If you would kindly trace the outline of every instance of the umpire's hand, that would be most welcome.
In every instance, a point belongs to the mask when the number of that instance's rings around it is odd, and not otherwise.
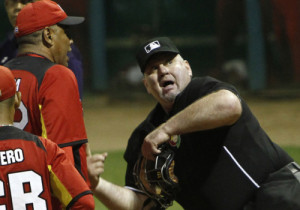
[[[166,131],[164,128],[164,125],[166,124],[163,124],[157,128],[147,135],[144,140],[142,147],[142,153],[144,157],[150,160],[155,160],[156,155],[160,153],[161,152],[158,148],[158,146],[165,142],[167,142],[171,137]]]
[[[89,156],[87,156],[87,165],[89,178],[91,185],[91,189],[94,190],[98,184],[99,182],[99,177],[104,171],[104,162],[108,154],[107,153],[104,153],[100,154],[96,154]]]

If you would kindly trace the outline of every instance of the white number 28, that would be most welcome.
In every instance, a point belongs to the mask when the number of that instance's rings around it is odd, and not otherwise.
[[[11,200],[12,205],[12,209],[17,210],[26,210],[26,205],[32,205],[34,209],[42,210],[47,209],[47,205],[45,200],[39,196],[44,190],[41,176],[33,171],[24,171],[20,172],[8,174],[8,179],[10,192],[12,201]],[[1,179],[0,182],[0,197],[5,197],[4,183]],[[0,210],[6,210],[6,205],[0,204]],[[24,186],[28,185],[29,189],[28,192],[25,191]]]

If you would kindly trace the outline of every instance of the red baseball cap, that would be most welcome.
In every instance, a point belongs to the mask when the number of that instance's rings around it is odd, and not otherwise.
[[[19,13],[16,20],[15,35],[17,37],[19,37],[30,34],[37,31],[42,29],[48,26],[51,26],[56,24],[67,25],[76,25],[81,23],[84,21],[84,17],[68,16],[60,6],[56,2],[48,0],[42,0],[31,3],[27,4]]]
[[[12,97],[16,92],[16,83],[13,75],[11,71],[7,68],[3,66],[0,66],[0,101],[2,101]]]

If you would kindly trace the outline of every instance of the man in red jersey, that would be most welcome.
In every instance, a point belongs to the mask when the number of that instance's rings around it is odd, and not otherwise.
[[[72,70],[76,77],[78,85],[80,96],[82,100],[83,96],[83,78],[84,70],[82,54],[79,49],[77,43],[75,46],[74,42],[71,46],[72,50],[68,54],[69,59],[68,64],[68,68]],[[16,38],[12,29],[7,34],[4,40],[0,44],[0,65],[3,65],[16,56],[18,52],[18,46]],[[12,27],[14,28],[16,23],[16,19],[20,11],[26,4],[35,2],[40,0],[4,0],[4,7],[7,14],[7,17]],[[76,27],[76,31],[80,31],[81,28]],[[71,36],[75,35],[73,32]],[[65,9],[64,5],[61,6]],[[76,32],[76,36],[79,37],[80,35],[78,36]],[[79,15],[82,16],[87,16],[85,15]],[[84,32],[85,34],[85,29]],[[77,40],[80,41],[82,40]]]
[[[65,151],[67,155],[74,164],[76,168],[89,185],[86,158],[86,150],[87,136],[84,123],[81,100],[80,101],[77,83],[75,76],[70,69],[67,68],[68,59],[67,52],[71,50],[70,46],[73,41],[66,35],[69,26],[79,24],[84,21],[84,17],[74,17],[68,16],[58,4],[49,0],[43,0],[27,4],[19,13],[16,21],[15,34],[19,47],[17,57],[9,61],[5,66],[12,70],[16,80],[17,88],[22,94],[22,100],[20,106],[15,115],[14,124],[16,127],[42,137],[49,138]]]
[[[7,67],[0,66],[0,156],[0,209],[52,209],[51,198],[51,193],[61,201],[63,208],[70,209],[94,209],[94,202],[92,194],[88,186],[67,157],[64,151],[51,141],[47,139],[29,133],[12,126],[16,107],[20,105],[21,96],[20,92],[16,92],[16,85],[13,74]]]

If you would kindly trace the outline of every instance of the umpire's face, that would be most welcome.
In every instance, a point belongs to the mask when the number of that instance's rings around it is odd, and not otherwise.
[[[21,9],[28,3],[30,3],[38,1],[39,0],[5,0],[4,3],[5,7],[8,17],[9,20],[12,26],[15,27],[16,21],[17,16]]]
[[[144,74],[144,84],[146,88],[148,93],[152,95],[164,108],[168,112],[172,107],[174,101],[176,97],[188,84],[191,81],[192,71],[188,61],[184,60],[179,54],[176,55],[172,53],[160,53],[153,56],[149,61],[146,66]]]

